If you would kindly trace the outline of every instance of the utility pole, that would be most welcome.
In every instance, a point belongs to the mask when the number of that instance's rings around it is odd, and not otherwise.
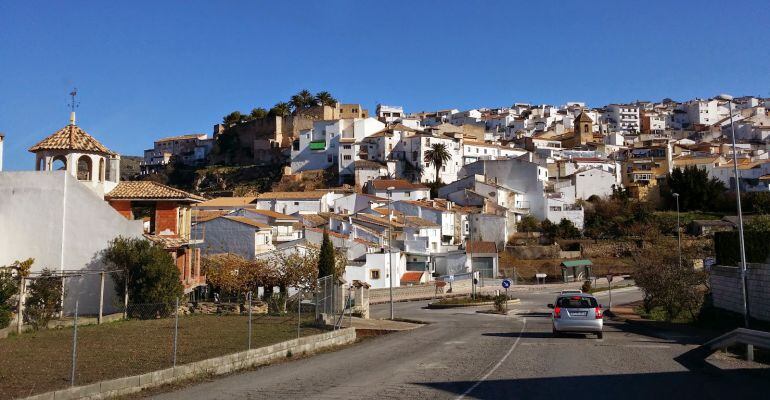
[[[733,156],[733,168],[734,176],[737,207],[740,254],[741,262],[741,283],[743,302],[744,325],[749,328],[749,321],[747,299],[746,274],[746,261],[744,237],[744,226],[742,213],[740,189],[740,179],[737,161],[737,150],[733,117],[732,101],[733,97],[729,95],[723,94],[716,98],[727,101],[729,110]]]
[[[387,188],[388,202],[388,252],[387,256],[388,260],[389,276],[389,285],[390,307],[390,319],[393,320],[394,318],[394,310],[393,287],[393,279],[392,256],[392,211],[392,192],[396,188],[392,186]]]

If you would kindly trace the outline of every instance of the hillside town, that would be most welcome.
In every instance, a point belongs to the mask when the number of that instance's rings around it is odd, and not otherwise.
[[[295,252],[307,246],[320,246],[325,232],[346,258],[343,279],[381,288],[417,285],[471,273],[476,279],[508,277],[510,272],[501,270],[499,256],[521,231],[523,221],[544,221],[582,231],[585,227],[585,207],[591,200],[620,194],[656,207],[664,201],[666,181],[674,170],[695,166],[730,191],[735,191],[734,159],[740,174],[739,189],[745,193],[770,191],[770,99],[747,96],[734,99],[726,96],[677,102],[670,99],[593,107],[577,101],[558,106],[515,103],[508,107],[404,112],[404,107],[378,104],[372,114],[360,104],[339,103],[327,93],[315,96],[303,90],[291,102],[247,115],[233,113],[214,126],[213,135],[194,133],[158,138],[145,153],[138,180],[120,180],[120,154],[103,146],[97,138],[110,133],[88,134],[76,124],[74,109],[69,123],[28,150],[34,154],[34,171],[0,173],[0,191],[16,195],[4,197],[2,235],[13,239],[3,243],[1,264],[33,256],[39,265],[63,265],[62,270],[99,269],[93,256],[117,236],[144,237],[161,244],[174,256],[187,293],[207,286],[200,259],[219,254],[233,254],[248,260]],[[267,191],[245,195],[193,193],[157,182],[152,177],[172,166],[218,165],[262,165],[281,170],[280,183],[322,178],[330,183],[323,188],[299,191]],[[41,232],[59,245],[38,246]],[[44,210],[48,213],[30,221],[27,210]],[[731,129],[735,129],[735,148],[731,144]]]

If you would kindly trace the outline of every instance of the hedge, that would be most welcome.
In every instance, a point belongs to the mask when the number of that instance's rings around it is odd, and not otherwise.
[[[725,232],[716,232],[714,236],[714,241],[716,257],[716,263],[719,265],[726,265],[730,266],[739,265],[740,261],[739,246],[739,237],[737,231],[729,231]],[[744,234],[746,257],[748,263],[766,263],[770,258],[770,239],[766,232],[745,231]]]

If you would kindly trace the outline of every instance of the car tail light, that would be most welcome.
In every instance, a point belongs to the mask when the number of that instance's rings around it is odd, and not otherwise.
[[[597,319],[601,319],[603,317],[602,312],[602,310],[598,307],[596,307],[595,310],[595,318]]]
[[[554,310],[554,318],[560,318],[560,307],[555,307]]]

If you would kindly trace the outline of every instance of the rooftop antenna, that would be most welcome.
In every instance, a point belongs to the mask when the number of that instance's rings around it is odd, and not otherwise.
[[[79,107],[79,101],[76,100],[77,92],[77,88],[74,88],[72,92],[68,93],[71,97],[71,101],[67,104],[71,111],[70,118],[70,123],[71,125],[75,125],[75,109]]]

